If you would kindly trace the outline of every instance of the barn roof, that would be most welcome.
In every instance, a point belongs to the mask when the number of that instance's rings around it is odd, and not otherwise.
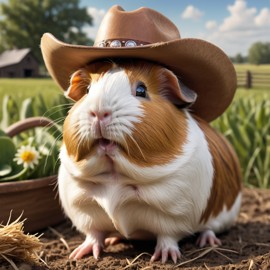
[[[30,48],[26,48],[22,49],[16,49],[4,51],[1,55],[0,53],[0,68],[3,67],[13,65],[21,62],[23,59],[31,50]]]

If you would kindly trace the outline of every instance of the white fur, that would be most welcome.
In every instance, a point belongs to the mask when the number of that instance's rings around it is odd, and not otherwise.
[[[113,172],[104,157],[97,155],[88,159],[78,167],[71,157],[67,154],[64,144],[60,153],[61,164],[59,175],[59,193],[64,210],[78,229],[87,235],[94,235],[96,231],[104,232],[104,239],[108,233],[118,231],[126,238],[139,238],[149,236],[154,236],[158,238],[158,243],[169,242],[173,246],[177,245],[177,241],[187,235],[201,230],[200,217],[206,207],[212,185],[213,173],[212,157],[209,151],[207,142],[203,133],[193,118],[186,111],[188,131],[187,139],[183,147],[182,154],[175,158],[171,163],[160,166],[146,167],[141,167],[130,162],[116,150],[113,156],[111,156],[114,166]],[[89,123],[89,110],[112,110],[112,120],[113,126],[108,134],[112,140],[118,140],[128,133],[131,137],[134,122],[139,122],[143,112],[138,99],[131,95],[131,87],[127,75],[121,69],[108,73],[97,82],[92,84],[88,96],[80,105],[73,114],[72,123],[78,121],[82,131],[91,134],[91,127]],[[233,220],[239,208],[238,199],[228,217],[226,209],[217,217],[209,221],[205,227],[218,231]],[[160,239],[170,239],[165,241]]]
[[[233,205],[229,211],[225,205],[223,209],[218,216],[210,218],[207,223],[203,225],[203,230],[204,230],[210,229],[218,233],[219,232],[221,232],[229,228],[235,220],[238,215],[239,211],[240,211],[242,194],[240,193],[239,193]]]
[[[89,93],[82,103],[76,109],[76,113],[72,114],[71,121],[71,125],[76,125],[78,122],[80,129],[80,136],[82,137],[90,135],[95,138],[97,136],[91,126],[91,120],[90,111],[112,111],[113,122],[111,124],[107,134],[103,134],[105,138],[108,137],[113,140],[118,141],[123,138],[123,134],[131,135],[133,126],[133,124],[140,121],[139,116],[143,116],[143,110],[141,109],[139,100],[132,96],[130,83],[128,77],[125,72],[119,69],[118,69],[107,72],[101,79],[96,82],[94,81],[89,88]]]

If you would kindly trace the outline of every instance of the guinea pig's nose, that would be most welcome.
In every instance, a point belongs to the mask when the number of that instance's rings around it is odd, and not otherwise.
[[[106,124],[110,122],[112,118],[112,113],[109,111],[90,111],[90,113],[91,117],[98,121],[103,123]]]

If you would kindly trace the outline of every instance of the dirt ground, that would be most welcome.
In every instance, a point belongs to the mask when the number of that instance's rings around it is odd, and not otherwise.
[[[220,235],[223,245],[218,248],[209,248],[199,249],[195,244],[196,240],[196,236],[185,239],[179,243],[182,254],[182,258],[175,266],[171,261],[166,264],[156,263],[150,264],[149,260],[154,250],[155,242],[130,241],[122,242],[113,246],[107,247],[98,262],[90,255],[81,260],[75,261],[68,260],[69,253],[79,244],[83,241],[84,237],[74,230],[68,221],[53,228],[54,230],[47,229],[41,239],[44,244],[44,248],[41,254],[42,259],[47,263],[47,267],[43,264],[35,266],[31,266],[27,264],[18,262],[16,264],[21,270],[69,269],[145,269],[243,269],[247,270],[260,269],[270,269],[270,190],[245,189],[241,211],[236,225],[227,232]],[[1,262],[0,270],[13,268]]]

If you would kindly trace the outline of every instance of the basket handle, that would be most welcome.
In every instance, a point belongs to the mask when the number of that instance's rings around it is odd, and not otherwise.
[[[57,125],[51,119],[44,117],[31,117],[23,120],[21,120],[13,124],[6,129],[5,132],[9,137],[12,137],[28,129],[36,127],[51,127]]]

